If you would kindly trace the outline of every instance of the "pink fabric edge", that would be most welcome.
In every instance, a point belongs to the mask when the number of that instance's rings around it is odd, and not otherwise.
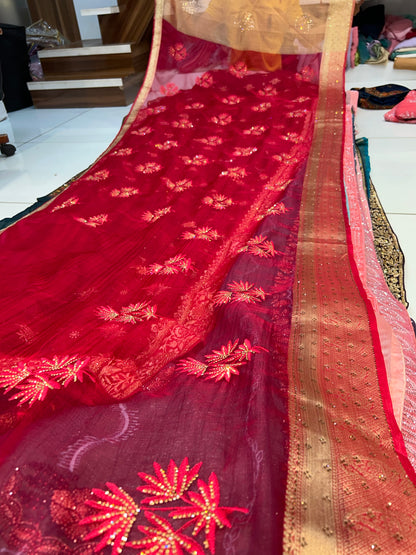
[[[344,181],[348,199],[351,236],[354,257],[358,268],[360,279],[373,308],[375,314],[381,347],[386,366],[389,387],[395,418],[402,432],[409,458],[413,466],[416,467],[416,441],[414,437],[412,425],[416,417],[416,342],[410,318],[405,307],[392,295],[385,281],[374,246],[370,213],[360,173],[356,171],[356,161],[353,145],[353,130],[352,111],[357,108],[358,92],[350,91],[347,96],[347,108],[345,117],[347,138],[344,154]]]

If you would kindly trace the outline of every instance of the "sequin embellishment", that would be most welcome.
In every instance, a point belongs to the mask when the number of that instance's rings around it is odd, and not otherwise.
[[[102,225],[108,221],[108,215],[106,214],[102,214],[98,215],[87,218],[74,217],[75,220],[87,226],[92,227],[94,228]]]
[[[214,297],[214,305],[219,306],[225,304],[237,302],[256,303],[263,301],[267,295],[262,288],[256,288],[254,285],[247,282],[233,282],[228,284],[228,290],[220,290]]]
[[[156,305],[151,305],[146,301],[128,305],[119,311],[114,310],[111,306],[102,306],[97,309],[97,316],[106,321],[113,321],[125,324],[135,324],[145,320],[149,320],[156,317]]]
[[[138,267],[137,269],[140,274],[147,275],[174,275],[180,273],[188,273],[192,268],[192,263],[191,259],[186,257],[182,255],[177,255],[167,260],[161,264],[155,263],[147,267]]]
[[[9,400],[18,400],[18,405],[28,404],[30,408],[36,401],[43,401],[50,390],[68,386],[71,382],[82,381],[85,374],[89,375],[87,369],[90,358],[75,356],[56,356],[51,359],[45,358],[34,360],[22,361],[9,366],[8,359],[0,360],[0,387],[4,388],[6,394],[15,389],[19,391],[11,396]]]
[[[53,212],[78,204],[79,200],[77,197],[71,197],[71,198],[61,204],[54,207],[51,211],[52,212]]]
[[[177,366],[180,371],[186,373],[207,379],[211,379],[217,382],[223,379],[228,382],[232,375],[239,375],[238,367],[244,365],[251,360],[252,355],[266,349],[258,346],[252,346],[249,340],[245,339],[240,345],[238,339],[233,342],[229,341],[227,345],[222,346],[220,350],[215,350],[210,354],[205,356],[205,363],[190,357],[179,361]]]
[[[245,247],[241,248],[239,252],[247,252],[254,255],[261,257],[266,258],[274,257],[279,251],[276,251],[272,242],[267,240],[264,236],[260,235],[254,237],[248,241]]]
[[[192,536],[197,537],[202,530],[205,534],[204,546],[213,554],[215,553],[215,538],[217,529],[225,527],[231,528],[232,524],[229,519],[229,515],[234,512],[248,513],[247,509],[240,507],[228,507],[220,506],[220,487],[216,474],[211,472],[207,484],[198,477],[202,462],[190,467],[188,458],[184,458],[179,466],[172,459],[165,471],[157,462],[153,464],[155,475],[139,472],[138,475],[144,484],[136,489],[147,496],[139,504],[128,494],[114,483],[107,482],[107,491],[94,488],[92,492],[94,498],[84,501],[86,506],[93,508],[96,512],[78,521],[79,526],[98,526],[83,537],[84,542],[102,535],[95,549],[96,553],[108,546],[112,546],[111,555],[117,555],[123,552],[124,547],[140,550],[140,553],[150,555],[183,555],[184,551],[194,555],[204,555],[205,551],[197,540],[184,534],[183,529],[193,526]],[[147,524],[138,524],[138,530],[143,536],[139,539],[130,539],[135,522],[143,516],[147,520]],[[171,521],[156,514],[157,510],[166,510]],[[176,529],[173,522],[179,519],[187,520],[185,524]],[[157,505],[176,502],[176,505],[159,509]],[[197,487],[192,486],[197,479]]]
[[[217,231],[209,227],[200,227],[202,228],[197,228],[192,231],[187,231],[182,234],[182,239],[190,240],[193,239],[200,239],[204,240],[209,241],[215,240],[221,238]]]
[[[211,196],[204,197],[204,198],[202,202],[207,205],[211,206],[216,209],[219,210],[223,210],[232,205],[233,203],[232,199],[220,194],[214,194]]]

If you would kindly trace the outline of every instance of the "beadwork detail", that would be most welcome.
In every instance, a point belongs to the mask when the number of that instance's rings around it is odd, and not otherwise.
[[[98,317],[106,321],[113,321],[125,324],[130,323],[135,324],[145,320],[149,320],[156,317],[156,305],[151,305],[148,301],[132,304],[122,308],[119,312],[108,306],[102,306],[97,309],[97,313]]]
[[[264,300],[266,295],[262,288],[256,288],[254,285],[247,282],[237,282],[235,281],[228,285],[228,291],[224,290],[219,291],[214,297],[214,304],[217,306],[234,302],[256,303]]]
[[[52,212],[53,212],[78,204],[79,200],[77,197],[71,197],[71,198],[61,204],[54,207],[51,211]]]
[[[207,379],[212,379],[216,382],[225,379],[228,383],[232,375],[239,375],[238,367],[245,365],[247,361],[250,361],[253,354],[258,353],[262,350],[265,351],[264,347],[256,346],[252,346],[249,340],[245,339],[241,345],[238,339],[233,342],[229,341],[227,345],[222,346],[220,350],[215,350],[210,354],[205,356],[206,364],[190,357],[179,361],[178,365],[178,369],[183,372]]]
[[[78,525],[95,524],[99,526],[84,537],[85,541],[95,538],[103,534],[103,537],[95,549],[96,553],[108,545],[113,546],[112,555],[121,553],[130,533],[132,527],[140,510],[132,498],[125,492],[112,483],[106,483],[108,490],[92,489],[93,494],[98,497],[98,501],[91,499],[85,501],[85,504],[97,509],[98,513],[87,517],[80,521]]]
[[[187,240],[194,239],[199,239],[209,241],[215,240],[220,238],[219,233],[215,230],[209,227],[200,227],[202,228],[197,228],[192,231],[187,231],[182,234],[182,238]]]
[[[172,459],[169,464],[166,473],[156,461],[153,465],[156,476],[154,476],[141,472],[137,474],[147,485],[137,487],[140,492],[150,496],[143,499],[142,503],[152,505],[174,501],[177,501],[198,477],[198,473],[202,463],[199,463],[190,468],[188,462],[188,458],[185,458],[178,467]]]
[[[146,483],[136,489],[147,496],[139,504],[129,495],[116,485],[110,482],[106,483],[108,490],[93,489],[92,494],[98,499],[87,499],[84,504],[96,510],[95,514],[89,515],[78,522],[78,526],[91,525],[99,525],[83,537],[84,542],[102,535],[100,541],[95,548],[96,553],[108,546],[112,546],[111,555],[121,554],[124,547],[140,550],[141,555],[183,555],[184,551],[193,555],[204,555],[205,551],[195,539],[182,533],[184,529],[193,525],[192,535],[196,536],[204,529],[206,539],[203,544],[211,553],[215,555],[215,531],[224,527],[232,528],[229,515],[236,511],[247,514],[249,510],[239,507],[220,507],[220,488],[216,474],[211,472],[208,483],[198,478],[197,485],[198,491],[189,491],[198,476],[202,462],[191,467],[186,456],[178,466],[174,460],[170,461],[166,471],[155,461],[153,465],[156,476],[141,472],[137,475]],[[139,525],[138,530],[145,536],[140,539],[128,541],[133,526],[142,513],[150,525]],[[186,523],[178,529],[174,528],[172,522],[155,514],[160,510],[167,510],[170,518],[174,521],[178,519],[187,519]],[[172,506],[166,509],[157,507],[161,504],[183,502],[182,506]]]
[[[138,267],[137,269],[140,274],[147,275],[172,275],[182,273],[188,273],[192,268],[192,263],[191,259],[186,257],[182,255],[178,255],[165,261],[161,264],[157,263],[152,264],[147,267]]]
[[[240,252],[247,252],[254,255],[265,258],[270,258],[275,256],[279,252],[276,251],[272,242],[267,240],[264,236],[260,235],[252,238],[248,241],[246,246],[240,249]]]
[[[10,397],[10,400],[18,400],[18,406],[28,403],[29,407],[33,405],[36,401],[43,401],[50,390],[68,386],[71,382],[82,381],[85,374],[87,374],[86,368],[89,362],[89,357],[81,358],[77,356],[66,356],[62,357],[56,356],[51,359],[43,358],[39,360],[32,360],[25,362],[19,362],[9,367],[7,365],[7,360],[0,361],[0,366],[4,367],[0,371],[0,387],[4,387],[6,394],[14,389],[18,391]]]
[[[102,225],[108,221],[108,215],[106,214],[98,214],[100,215],[93,216],[88,218],[74,217],[75,220],[85,225],[90,227],[94,227],[94,228],[99,226]]]

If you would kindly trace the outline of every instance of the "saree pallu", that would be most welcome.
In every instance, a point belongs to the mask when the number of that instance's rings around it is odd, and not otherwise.
[[[224,554],[413,552],[416,546],[414,448],[412,432],[415,357],[407,314],[387,295],[377,273],[366,270],[377,263],[371,252],[371,234],[360,235],[360,221],[369,224],[354,174],[354,156],[344,119],[343,70],[352,2],[336,1],[305,8],[296,2],[218,2],[188,1],[156,3],[153,47],[145,84],[113,144],[94,165],[47,206],[9,228],[0,236],[2,316],[0,347],[0,381],[4,394],[1,400],[0,545],[6,553],[61,553]]]

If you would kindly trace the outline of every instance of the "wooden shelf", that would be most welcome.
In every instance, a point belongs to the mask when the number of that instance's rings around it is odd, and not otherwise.
[[[41,81],[29,83],[28,86],[32,96],[33,102],[36,108],[57,108],[123,106],[132,103],[136,96],[139,90],[144,77],[144,72],[120,78],[103,79],[68,80],[46,81]]]
[[[82,16],[90,16],[107,15],[120,13],[120,7],[118,6],[110,6],[112,7],[93,8],[89,8],[81,9],[80,12]]]

